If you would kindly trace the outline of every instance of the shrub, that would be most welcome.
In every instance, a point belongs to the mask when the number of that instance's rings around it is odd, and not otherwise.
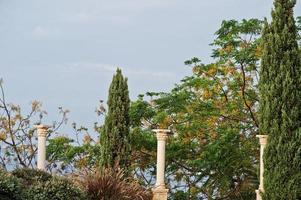
[[[95,171],[85,177],[82,183],[86,190],[87,195],[90,200],[152,200],[152,195],[150,191],[148,191],[137,183],[129,180],[130,179],[124,179],[124,174],[121,170],[105,169],[100,171]]]
[[[86,196],[83,190],[81,190],[81,189],[66,178],[60,177],[53,177],[53,178],[45,182],[38,182],[28,188],[24,195],[25,195],[25,200],[82,200],[86,199]]]
[[[189,194],[187,192],[181,191],[177,191],[173,194],[173,198],[171,199],[176,200],[185,200],[189,199]]]
[[[27,187],[36,183],[37,182],[44,182],[49,180],[53,177],[52,176],[51,174],[41,170],[26,168],[20,168],[22,169],[17,169],[12,172],[13,175],[18,178],[22,180],[23,182],[23,186]]]
[[[35,169],[23,168],[21,169],[17,169],[12,172],[13,175],[21,180],[22,184],[23,193],[22,200],[81,200],[86,199],[84,193],[81,189],[66,178],[54,176],[44,171]]]
[[[0,169],[0,199],[3,200],[17,200],[21,199],[21,184],[19,179],[4,171]]]

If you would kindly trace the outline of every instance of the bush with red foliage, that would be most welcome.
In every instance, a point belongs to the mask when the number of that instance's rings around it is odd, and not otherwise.
[[[88,199],[93,200],[152,200],[152,193],[148,190],[141,186],[136,182],[124,177],[124,173],[120,170],[110,169],[104,169],[102,170],[96,170],[92,172],[85,176],[81,182],[85,188],[88,196]]]

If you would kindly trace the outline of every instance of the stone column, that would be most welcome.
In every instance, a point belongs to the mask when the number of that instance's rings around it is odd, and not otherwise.
[[[167,196],[168,190],[165,185],[164,179],[165,177],[165,150],[166,140],[170,131],[171,130],[163,129],[154,129],[156,130],[152,130],[156,133],[157,141],[157,166],[156,183],[154,188],[152,189],[153,193],[153,200],[167,200]]]
[[[41,125],[36,125],[35,128],[37,129],[38,139],[38,144],[37,161],[37,168],[40,170],[45,170],[46,151],[46,139],[47,131],[50,127],[51,126]]]
[[[259,188],[260,189],[256,190],[256,200],[262,200],[260,192],[261,193],[265,192],[264,191],[263,183],[264,179],[263,174],[264,176],[264,167],[263,156],[265,147],[266,147],[268,135],[258,135],[255,137],[259,138],[260,148],[260,183]]]

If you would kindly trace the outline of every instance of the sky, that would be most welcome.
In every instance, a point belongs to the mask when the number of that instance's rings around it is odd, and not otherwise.
[[[138,94],[142,94],[148,91],[168,91],[185,76],[191,73],[190,68],[184,65],[184,61],[195,56],[200,58],[205,63],[210,62],[211,48],[209,44],[214,40],[214,33],[220,26],[222,20],[250,18],[260,18],[269,17],[272,6],[272,0],[25,0],[0,0],[0,78],[3,77],[7,101],[21,105],[25,112],[29,107],[31,101],[38,100],[43,103],[43,107],[49,113],[42,123],[49,123],[58,119],[58,107],[69,108],[69,124],[63,130],[69,131],[70,123],[74,121],[90,128],[93,123],[100,120],[94,112],[100,99],[107,99],[109,84],[117,66],[121,68],[128,79],[131,100],[135,100]],[[301,15],[301,3],[299,0],[295,8],[295,15]]]

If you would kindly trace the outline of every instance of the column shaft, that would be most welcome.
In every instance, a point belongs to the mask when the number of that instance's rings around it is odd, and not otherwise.
[[[38,151],[37,155],[38,157],[37,164],[37,168],[41,170],[45,170],[45,166],[46,154],[46,137],[40,135],[39,137],[38,135]]]
[[[168,189],[166,189],[165,184],[165,180],[164,182],[165,176],[165,150],[166,140],[170,131],[165,129],[157,129],[152,131],[156,132],[157,142],[157,170],[156,183],[154,188],[152,189],[153,193],[153,200],[167,200],[168,193]]]
[[[50,127],[51,126],[41,125],[36,125],[35,128],[37,128],[38,142],[37,162],[37,168],[41,170],[45,170],[46,154],[46,141],[47,131]]]
[[[163,140],[158,140],[157,153],[157,177],[156,186],[165,186],[164,180],[165,168],[165,141]]]
[[[264,152],[267,142],[268,135],[256,135],[258,136],[255,136],[259,138],[260,148],[260,174],[259,178],[260,180],[259,188],[260,189],[256,190],[256,200],[262,200],[261,193],[264,192],[264,159],[263,161]]]
[[[263,157],[264,153],[265,145],[261,144],[260,147],[260,183],[259,188],[262,192],[263,190],[263,182],[264,166]]]

